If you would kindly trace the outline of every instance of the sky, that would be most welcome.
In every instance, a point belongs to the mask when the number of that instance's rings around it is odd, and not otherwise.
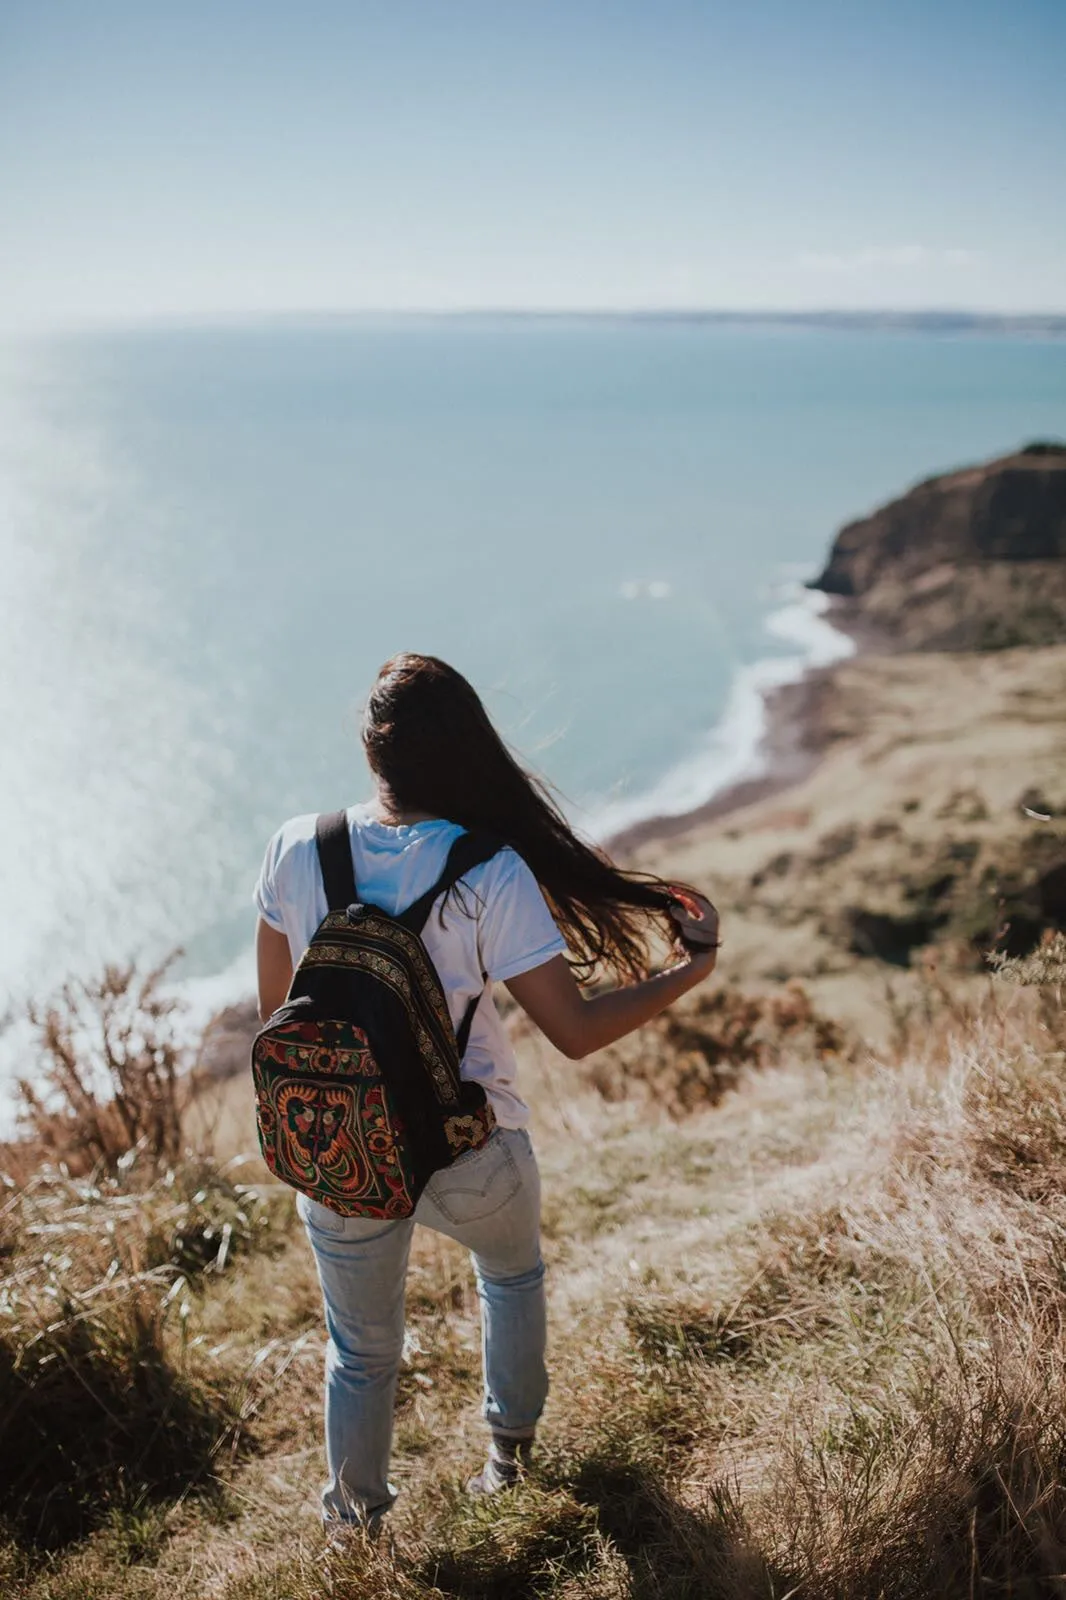
[[[300,312],[407,310],[962,309],[1021,312],[1066,310],[1066,0],[419,0],[0,0],[0,327]]]

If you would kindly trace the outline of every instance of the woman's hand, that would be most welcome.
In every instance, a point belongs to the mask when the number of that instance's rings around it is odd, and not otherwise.
[[[688,890],[676,892],[676,903],[670,907],[670,915],[677,926],[677,943],[689,961],[705,966],[708,973],[715,967],[719,942],[719,917],[715,906],[704,896]]]
[[[689,957],[686,961],[638,982],[586,997],[576,982],[564,956],[556,955],[541,965],[505,982],[516,1001],[558,1050],[575,1061],[610,1044],[649,1021],[707,977],[714,969],[716,950],[712,948]]]

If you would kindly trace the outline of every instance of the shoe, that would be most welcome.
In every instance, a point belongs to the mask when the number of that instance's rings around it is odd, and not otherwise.
[[[387,1516],[397,1498],[398,1491],[392,1483],[386,1483],[387,1499],[370,1509],[353,1497],[345,1496],[342,1501],[347,1514],[343,1515],[333,1510],[324,1514],[322,1524],[327,1550],[334,1553],[343,1553],[365,1543],[378,1543],[382,1538]]]
[[[385,1514],[376,1514],[365,1520],[344,1521],[331,1519],[324,1526],[326,1556],[343,1560],[350,1559],[358,1550],[365,1550],[369,1544],[389,1553],[393,1547],[392,1531],[387,1528]]]
[[[467,1492],[476,1495],[489,1495],[515,1486],[529,1469],[533,1442],[533,1438],[515,1439],[497,1435],[493,1435],[486,1463],[480,1472],[468,1480],[466,1486]]]
[[[328,1553],[343,1556],[375,1539],[376,1535],[369,1526],[358,1522],[337,1522],[329,1525],[325,1532],[325,1546]]]

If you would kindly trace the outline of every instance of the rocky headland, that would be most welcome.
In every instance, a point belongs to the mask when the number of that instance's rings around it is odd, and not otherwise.
[[[840,532],[815,587],[835,597],[833,620],[859,640],[859,655],[778,693],[770,703],[769,771],[686,819],[674,819],[623,840],[643,866],[704,884],[721,905],[725,934],[723,977],[771,985],[798,976],[828,1008],[873,1030],[886,1021],[886,1001],[935,965],[978,980],[990,951],[1025,956],[1050,931],[1066,926],[1066,446],[1037,443],[1009,456],[931,479]]]
[[[825,569],[810,587],[842,599],[841,619],[852,619],[899,648],[931,650],[980,650],[1051,645],[1066,639],[1066,444],[1035,443],[1014,454],[979,465],[930,478],[867,517],[848,524],[838,533]]]

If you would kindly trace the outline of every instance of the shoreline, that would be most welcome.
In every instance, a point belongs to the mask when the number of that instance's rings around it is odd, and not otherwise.
[[[792,788],[809,775],[817,765],[826,745],[817,732],[817,708],[824,686],[836,666],[812,668],[800,681],[770,689],[764,697],[766,728],[757,753],[762,770],[730,782],[699,805],[681,813],[647,817],[621,828],[603,842],[611,856],[635,854],[646,846],[668,843],[698,827]]]
[[[650,814],[609,832],[602,845],[613,856],[629,856],[651,845],[667,844],[702,826],[791,789],[813,773],[832,739],[823,725],[821,713],[832,676],[843,662],[890,651],[887,642],[862,622],[847,602],[832,597],[822,619],[852,644],[849,654],[827,664],[811,664],[794,680],[762,690],[764,729],[755,753],[756,771],[728,781],[699,804],[677,813]]]

